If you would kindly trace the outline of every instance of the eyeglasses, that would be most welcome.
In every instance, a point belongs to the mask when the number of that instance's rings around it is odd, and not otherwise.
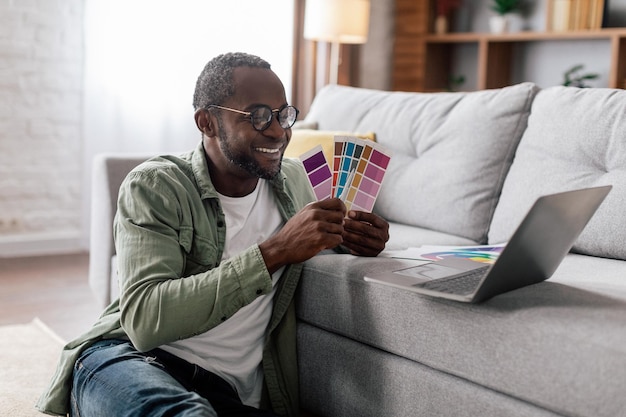
[[[289,105],[285,105],[277,109],[272,110],[269,106],[262,105],[249,112],[234,109],[217,105],[210,105],[206,108],[210,108],[212,107],[237,113],[249,116],[252,125],[254,129],[261,132],[267,129],[271,124],[276,113],[280,126],[284,129],[292,128],[298,116],[299,110],[293,106]]]

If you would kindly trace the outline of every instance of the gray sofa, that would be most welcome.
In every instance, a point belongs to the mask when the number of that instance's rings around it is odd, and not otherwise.
[[[299,290],[297,307],[302,406],[319,416],[626,416],[626,183],[626,90],[553,88],[541,90],[527,83],[502,89],[467,93],[393,93],[337,86],[326,87],[317,96],[305,120],[327,131],[376,132],[377,140],[395,152],[374,210],[392,222],[389,249],[435,244],[453,245],[506,242],[538,195],[609,183],[615,186],[554,276],[546,282],[501,295],[476,306],[434,299],[362,280],[365,273],[398,266],[402,261],[390,259],[366,259],[343,255],[321,255],[306,263]]]
[[[605,89],[542,88],[526,83],[501,89],[466,93],[406,93],[328,86],[319,92],[304,122],[324,131],[375,132],[378,141],[394,152],[375,210],[391,222],[389,250],[424,245],[464,245],[505,242],[536,198],[543,194],[612,183],[613,189],[552,278],[545,282],[504,294],[480,304],[470,305],[435,299],[364,281],[364,273],[393,268],[409,262],[390,258],[364,258],[326,253],[306,262],[297,298],[298,338],[302,409],[319,416],[626,416],[626,172],[626,91]],[[117,284],[111,270],[113,251],[110,233],[114,202],[122,176],[146,157],[101,156],[95,163],[90,282],[103,305],[116,295]]]

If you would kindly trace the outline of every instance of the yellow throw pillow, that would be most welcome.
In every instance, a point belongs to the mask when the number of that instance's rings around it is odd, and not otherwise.
[[[285,151],[285,156],[288,157],[296,158],[318,145],[322,146],[324,154],[328,163],[332,162],[334,151],[334,136],[352,136],[373,141],[377,140],[374,132],[363,133],[359,133],[340,131],[326,131],[307,129],[293,129],[291,140]]]

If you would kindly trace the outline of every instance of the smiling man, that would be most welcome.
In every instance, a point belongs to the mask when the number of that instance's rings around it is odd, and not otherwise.
[[[155,415],[190,416],[297,416],[298,406],[294,297],[302,262],[331,247],[358,255],[375,256],[383,249],[388,238],[388,223],[374,214],[350,211],[336,198],[316,203],[300,161],[282,158],[299,111],[287,103],[282,83],[264,60],[248,54],[234,53],[217,56],[207,64],[198,79],[194,96],[195,122],[203,137],[196,150],[183,155],[157,157],[132,170],[121,186],[115,223],[115,236],[121,296],[109,306],[92,330],[66,346],[51,388],[41,398],[37,408],[48,413],[81,416],[140,416]]]

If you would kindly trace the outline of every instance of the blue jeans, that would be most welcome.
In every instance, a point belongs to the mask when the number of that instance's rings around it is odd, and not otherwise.
[[[247,416],[264,417],[277,416],[272,413],[242,404],[236,392],[228,383],[218,376],[159,349],[144,353],[138,352],[129,341],[111,339],[98,342],[85,350],[75,365],[71,398],[71,417],[79,417],[182,416],[186,417]]]

